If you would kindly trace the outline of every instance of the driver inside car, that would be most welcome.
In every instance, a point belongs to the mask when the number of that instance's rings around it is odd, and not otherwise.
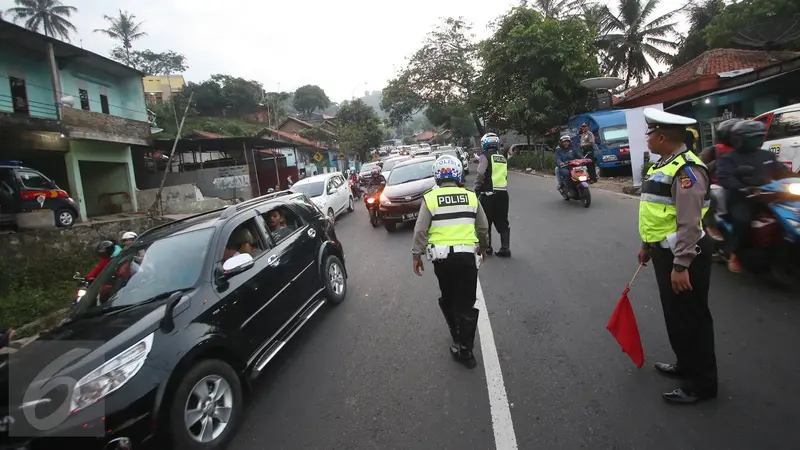
[[[287,226],[285,217],[280,210],[275,209],[269,212],[268,223],[269,230],[275,242],[280,242],[288,235],[293,231]]]
[[[223,254],[223,262],[228,259],[239,254],[246,253],[250,255],[254,258],[263,251],[255,245],[255,240],[252,234],[248,229],[243,227],[235,230],[231,236],[226,246],[226,248]]]

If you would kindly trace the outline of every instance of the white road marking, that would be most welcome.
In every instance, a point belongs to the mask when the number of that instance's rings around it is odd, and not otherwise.
[[[478,329],[480,337],[480,344],[487,383],[496,449],[501,450],[517,450],[517,443],[510,411],[510,407],[503,379],[502,372],[485,301],[480,282],[478,281],[476,293],[477,297],[476,308],[480,310],[478,322]]]

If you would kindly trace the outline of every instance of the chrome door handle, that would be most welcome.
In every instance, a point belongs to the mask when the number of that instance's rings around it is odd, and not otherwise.
[[[267,263],[270,266],[277,266],[279,262],[278,257],[277,255],[273,255],[268,258]]]
[[[311,228],[307,231],[308,236],[312,238],[314,238],[316,236],[316,232],[315,229]]]

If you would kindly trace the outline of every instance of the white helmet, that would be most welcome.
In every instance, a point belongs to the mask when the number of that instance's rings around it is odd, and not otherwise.
[[[133,240],[137,239],[138,235],[135,232],[129,231],[122,234],[121,239],[122,241],[129,240]]]
[[[564,135],[560,138],[559,142],[567,141],[571,141],[571,137],[568,135]]]
[[[450,155],[442,155],[433,163],[433,174],[437,183],[447,180],[452,180],[457,182],[461,182],[462,172],[462,163],[456,158]]]

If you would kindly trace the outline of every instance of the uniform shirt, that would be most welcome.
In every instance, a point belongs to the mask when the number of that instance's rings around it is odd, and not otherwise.
[[[706,171],[699,167],[693,167],[686,165],[676,175],[677,179],[672,184],[672,197],[675,201],[677,229],[677,236],[673,263],[688,267],[697,255],[696,246],[702,235],[702,230],[700,226],[702,218],[702,210],[708,191],[710,182]],[[669,163],[679,154],[683,152],[686,148],[659,163],[656,167],[661,167]]]
[[[423,197],[423,199],[414,230],[414,241],[412,251],[414,258],[419,258],[425,251],[428,244],[429,230],[432,219],[432,215]],[[480,247],[484,248],[488,246],[488,240],[489,224],[481,205],[479,201],[475,223],[475,227]],[[455,183],[447,183],[442,186],[455,186]]]
[[[484,153],[479,156],[479,162],[477,168],[476,178],[475,185],[475,190],[478,191],[482,186],[488,175],[489,163],[488,157],[486,153]]]
[[[588,147],[593,147],[595,144],[595,138],[593,133],[589,130],[588,130],[580,135],[580,144],[581,148]]]

